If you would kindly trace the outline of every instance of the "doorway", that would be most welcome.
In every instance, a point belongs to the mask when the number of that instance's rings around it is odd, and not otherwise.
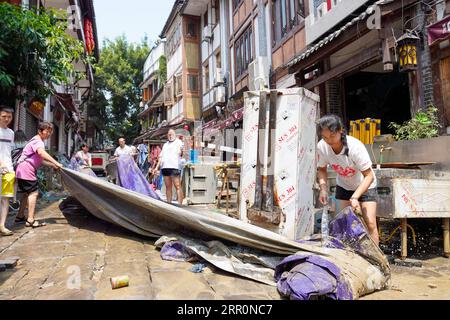
[[[381,119],[381,134],[395,133],[389,127],[390,122],[403,123],[411,118],[409,83],[408,78],[408,74],[396,72],[385,73],[377,72],[362,71],[344,78],[345,92],[346,121],[368,118]]]

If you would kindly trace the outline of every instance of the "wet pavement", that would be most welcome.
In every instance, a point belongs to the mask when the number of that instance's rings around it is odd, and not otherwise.
[[[230,275],[209,265],[202,273],[194,273],[190,271],[194,263],[165,261],[161,258],[151,239],[142,237],[88,215],[81,214],[64,216],[58,208],[58,202],[41,204],[37,218],[45,221],[47,226],[36,229],[26,228],[23,224],[12,227],[15,233],[13,237],[0,237],[0,260],[12,257],[20,257],[20,265],[5,272],[0,272],[0,299],[179,299],[249,299],[266,300],[281,299],[276,288]],[[450,299],[450,263],[448,259],[435,255],[422,261],[422,268],[410,267],[392,266],[392,284],[391,289],[369,295],[362,299]],[[126,275],[130,278],[128,287],[112,290],[110,277]],[[12,226],[13,216],[9,216],[8,225]]]
[[[88,215],[64,216],[55,202],[47,207],[40,210],[37,219],[46,221],[47,226],[33,230],[21,225],[12,228],[16,233],[11,237],[0,237],[0,260],[16,256],[20,258],[21,264],[14,269],[6,272],[0,272],[0,299],[178,299],[258,299],[267,300],[280,298],[276,288],[230,275],[208,266],[202,273],[191,273],[192,263],[167,261],[162,260],[151,239],[144,238]],[[130,278],[128,287],[112,290],[110,282],[110,277],[126,275]],[[9,223],[13,222],[10,216]]]

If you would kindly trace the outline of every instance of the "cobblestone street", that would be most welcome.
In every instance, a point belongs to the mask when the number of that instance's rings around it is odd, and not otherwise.
[[[22,225],[14,228],[16,234],[12,237],[0,237],[0,260],[15,256],[20,257],[21,265],[10,271],[0,273],[0,299],[280,299],[276,288],[227,275],[219,270],[212,271],[209,266],[201,273],[194,273],[190,271],[192,263],[166,261],[162,260],[152,241],[141,237],[90,216],[64,217],[58,207],[57,202],[39,211],[38,219],[44,219],[48,226],[32,230]],[[110,277],[128,275],[130,280],[129,287],[111,290]],[[78,269],[81,277],[81,288],[69,289],[72,285],[77,285],[72,280]]]
[[[56,202],[45,207],[41,206],[38,217],[47,223],[46,227],[32,230],[21,225],[15,227],[15,236],[0,238],[0,260],[12,257],[20,257],[20,263],[16,268],[0,273],[0,299],[239,299],[257,299],[264,300],[281,299],[276,288],[232,276],[208,266],[202,273],[191,273],[192,263],[163,261],[152,241],[136,235],[90,216],[63,216]],[[450,265],[448,259],[437,257],[423,262],[423,268],[415,268],[392,266],[392,290],[383,291],[365,297],[362,299],[448,299],[450,290]],[[130,280],[129,287],[111,290],[110,277],[128,275]],[[76,282],[78,274],[82,282]],[[8,217],[11,224],[13,216]]]

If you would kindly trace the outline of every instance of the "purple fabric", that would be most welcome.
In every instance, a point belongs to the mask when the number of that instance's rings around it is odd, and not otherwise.
[[[352,292],[350,287],[341,274],[340,269],[331,262],[318,256],[303,254],[297,254],[285,258],[276,268],[275,273],[275,277],[280,294],[293,300],[308,300],[322,297],[338,300],[351,300],[353,297]]]
[[[68,166],[69,169],[79,172],[87,174],[93,177],[97,177],[93,170],[91,168],[87,167],[83,167],[78,160],[74,157],[73,156]]]
[[[347,207],[342,211],[330,222],[329,227],[330,244],[327,246],[342,249],[347,248],[354,251],[359,254],[366,256],[370,254],[364,251],[363,247],[361,245],[361,240],[368,235],[368,233],[358,217],[356,216],[351,207]]]
[[[316,297],[323,297],[341,300],[353,299],[353,294],[350,287],[341,274],[340,269],[332,263],[318,256],[309,256],[304,254],[302,255],[294,255],[286,258],[276,268],[275,276],[278,283],[278,290],[283,296],[292,299],[297,299],[304,300]],[[362,256],[367,259],[371,260],[370,246],[367,246],[367,240],[369,236],[363,224],[350,207],[348,207],[338,214],[329,224],[329,242],[324,246],[340,249],[346,249],[354,252]]]
[[[117,163],[118,184],[122,187],[156,199],[161,200],[159,196],[155,192],[152,188],[149,183],[145,178],[132,157],[127,155],[123,155],[118,158]]]
[[[185,261],[189,261],[193,259],[195,255],[192,253],[190,251],[185,245],[178,241],[173,241],[165,243],[161,250],[160,255],[163,260],[175,261],[179,261],[183,262]]]

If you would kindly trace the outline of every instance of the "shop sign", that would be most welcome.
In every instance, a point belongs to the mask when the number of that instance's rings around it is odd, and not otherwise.
[[[428,31],[429,43],[430,46],[434,44],[438,41],[440,40],[444,40],[449,37],[450,37],[450,15],[442,20],[428,27]]]

